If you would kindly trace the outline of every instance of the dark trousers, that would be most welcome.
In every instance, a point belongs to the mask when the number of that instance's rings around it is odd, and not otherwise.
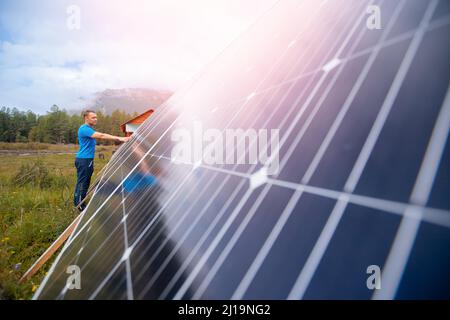
[[[77,170],[77,181],[74,194],[74,205],[77,206],[86,196],[90,183],[91,178],[94,170],[94,163],[93,158],[75,158],[75,166]],[[79,210],[82,211],[86,206],[85,202],[79,206]]]

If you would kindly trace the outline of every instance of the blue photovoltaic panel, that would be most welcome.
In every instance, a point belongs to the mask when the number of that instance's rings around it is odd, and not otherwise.
[[[61,252],[35,295],[36,299],[400,299],[450,298],[450,253],[449,149],[450,105],[450,9],[447,0],[368,1],[354,0],[305,1],[283,0],[274,5],[187,85],[161,106],[115,154],[103,173],[81,221]],[[198,127],[223,133],[228,129],[276,129],[279,134],[279,171],[266,171],[276,159],[273,152],[269,162],[239,163],[238,159],[249,159],[254,139],[248,137],[220,147],[229,163],[219,164],[179,161],[172,153],[176,145],[173,137],[182,130],[195,137]],[[69,265],[79,266],[81,273],[81,289],[67,289],[66,284]],[[381,269],[381,289],[375,290],[366,284],[373,266]],[[370,20],[378,7],[381,19],[381,28],[370,28]],[[238,153],[243,142],[245,154]]]

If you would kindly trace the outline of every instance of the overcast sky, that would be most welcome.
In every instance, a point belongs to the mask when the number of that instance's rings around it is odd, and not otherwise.
[[[73,0],[69,1],[53,0],[0,0],[0,106],[16,107],[22,110],[30,109],[42,114],[54,104],[69,109],[84,107],[94,93],[109,88],[146,88],[170,90],[174,91],[197,72],[241,33],[276,0],[116,0]],[[76,12],[73,8],[80,10],[80,29],[76,28]]]

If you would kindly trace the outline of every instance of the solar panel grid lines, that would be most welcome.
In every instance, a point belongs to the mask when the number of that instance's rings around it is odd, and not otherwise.
[[[114,153],[105,171],[104,177],[110,173],[113,168],[127,160],[130,155],[133,154],[130,150],[131,149],[135,150],[139,146],[132,143],[121,145],[119,149]],[[135,139],[150,129],[150,130],[154,130],[163,118],[163,113],[159,109],[163,109],[167,105],[162,104],[158,110],[155,111],[149,119],[149,120],[144,123],[140,126],[138,128],[135,136],[132,136],[132,139]],[[148,144],[144,139],[140,139],[141,143]],[[146,135],[150,133],[152,131],[148,131]],[[127,153],[129,155],[124,158]]]
[[[118,150],[121,151],[125,154],[129,154],[124,158],[126,159],[121,159],[121,157],[118,157],[116,162],[109,165],[105,174],[108,173],[113,170],[112,174],[110,174],[110,176],[114,175],[114,174],[119,168],[120,164],[126,161],[131,158],[131,156],[135,154],[135,152],[140,146],[140,144],[135,144],[131,143],[125,145]],[[153,117],[155,118],[149,118],[152,120],[157,120],[153,122],[151,120],[150,123],[154,125],[148,128],[151,129],[145,135],[149,135],[160,122],[159,120],[165,119],[161,115],[158,119],[157,115]],[[104,184],[108,181],[105,181],[103,184],[98,187],[98,190],[103,188]],[[146,140],[141,140],[142,142],[143,143],[147,145],[145,141]],[[133,148],[133,151],[130,151],[131,148]],[[152,145],[148,145],[149,148]],[[162,113],[157,113],[160,114]]]
[[[130,266],[129,255],[129,251],[127,231],[126,222],[127,214],[125,210],[124,190],[122,186],[121,192],[122,198],[122,202],[123,224],[122,222],[124,233],[124,248],[126,248],[124,254],[122,258],[124,264],[123,269],[124,267],[124,276],[122,281],[115,281],[118,285],[113,289],[103,295],[101,299],[111,299],[115,297],[118,292],[120,293],[121,288],[123,283],[121,282],[125,282],[126,288],[121,290],[127,294],[122,297],[132,301],[134,298],[132,284],[132,278]],[[103,290],[98,290],[98,294]],[[123,175],[122,169],[120,174]]]
[[[245,289],[244,288],[249,285],[250,280],[248,280],[254,276],[249,276],[250,273],[247,273],[244,279],[247,278],[247,282],[244,280],[238,288],[232,298],[238,299],[242,297],[244,293]],[[264,249],[270,246],[270,242],[266,242],[262,249],[260,252],[264,252],[267,253],[267,248],[265,251]],[[263,256],[258,256],[255,260],[255,262],[260,263],[265,259],[261,257]],[[299,196],[300,197],[301,193],[297,193],[295,194],[294,194],[293,198],[298,200]],[[286,221],[289,216],[289,212],[287,215],[285,210],[282,215],[282,218],[286,213],[285,219]],[[268,241],[272,241],[274,240],[272,236],[275,234],[270,234],[272,235],[268,237]],[[275,230],[277,226],[279,230],[280,232],[281,230],[282,224],[281,225],[277,225],[274,229]],[[257,268],[252,268],[254,265],[249,269],[255,272],[256,274]],[[280,218],[279,222],[282,219]],[[265,245],[269,244],[268,246]],[[288,207],[290,207],[289,204]]]
[[[185,239],[190,233],[194,228],[203,215],[202,215],[206,209],[211,203],[215,198],[220,190],[221,189],[217,189],[209,201],[201,212],[197,216],[195,220],[193,221],[183,237],[181,237],[176,246],[172,250],[157,270],[155,274],[151,277],[143,289],[141,296],[145,294],[150,288],[160,275],[164,269],[169,263],[176,253],[176,250],[178,250]],[[147,261],[145,266],[149,266],[154,260],[164,247],[164,246],[168,239],[166,239],[152,255],[150,259]],[[177,229],[180,224],[184,222],[184,218],[188,216],[185,215],[173,229]],[[220,185],[220,188],[224,186],[228,179]],[[178,269],[182,271],[182,268]],[[155,238],[158,236],[157,234]],[[217,216],[220,217],[220,215]]]
[[[310,181],[314,171],[316,171],[317,167],[336,132],[340,126],[349,108],[362,85],[363,81],[365,81],[377,57],[380,50],[376,47],[371,53],[355,83],[335,119],[318,151],[312,161],[301,182],[306,183]],[[400,1],[387,25],[386,26],[381,36],[380,42],[386,41],[385,40],[401,11],[405,2],[404,1]]]
[[[278,236],[281,233],[284,226],[287,222],[291,213],[294,209],[303,192],[302,188],[295,191],[295,192],[290,199],[270,233],[257,255],[253,262],[245,274],[240,284],[236,289],[231,297],[232,300],[238,300],[243,299],[244,295],[254,278],[259,269],[267,256]]]
[[[344,212],[348,198],[342,195],[332,212],[328,221],[323,230],[323,231],[311,253],[310,257],[307,261],[297,281],[288,297],[290,299],[295,299],[302,298],[314,274],[332,236]],[[322,150],[317,153],[315,158],[311,164],[302,180],[304,184],[308,183],[313,171],[317,168],[317,164],[324,152],[324,150],[328,145],[331,138],[335,133],[343,117],[338,115],[330,130],[328,135],[321,146]],[[340,109],[340,113],[344,114],[352,101],[362,83],[365,79],[379,51],[375,50],[372,53],[364,68],[342,108]],[[385,40],[400,13],[405,1],[398,4],[391,19],[388,23],[381,37],[381,41]],[[346,189],[347,192],[352,193],[354,189]]]
[[[96,282],[98,276],[108,270],[108,266],[111,262],[120,257],[119,251],[123,249],[123,236],[120,223],[111,231],[111,236],[107,238],[109,242],[103,242],[99,249],[94,251],[95,255],[90,255],[85,264],[85,256],[89,254],[86,249],[80,256],[83,260],[78,262],[82,267],[80,272],[84,275],[84,286],[83,290],[94,290]],[[62,289],[57,296],[61,299],[80,299],[80,291],[67,290],[67,287],[63,284]],[[108,252],[107,247],[117,249],[112,253]],[[63,270],[58,281],[62,280],[65,270]],[[88,243],[85,248],[90,248]],[[97,237],[103,236],[97,233]],[[75,265],[71,263],[68,265]],[[99,263],[101,264],[99,268]]]
[[[188,266],[197,255],[198,255],[200,247],[204,244],[206,240],[211,234],[214,229],[218,224],[225,214],[227,209],[230,208],[231,203],[235,200],[238,194],[243,188],[246,184],[246,180],[241,180],[239,184],[235,189],[218,213],[214,219],[202,235],[198,242],[195,246],[191,252],[187,257],[185,261],[163,291],[158,298],[161,299],[165,299],[172,289],[175,284],[179,279],[182,273]]]
[[[78,265],[78,259],[81,253],[83,248],[87,245],[87,240],[89,233],[91,229],[91,225],[89,225],[84,235],[83,240],[82,248],[78,252],[76,256],[76,260],[74,261],[74,265]],[[67,288],[65,287],[61,293],[59,295],[58,299],[64,299],[67,292]],[[126,231],[125,233],[124,244],[126,249],[128,247],[127,240]],[[128,296],[132,296],[132,291],[128,286],[127,289]],[[102,243],[102,245],[96,250],[99,250],[105,243],[106,245],[106,241]],[[100,180],[103,178],[106,172],[103,172],[101,177]],[[126,223],[124,220],[124,228],[126,228]],[[95,189],[96,192],[98,189],[98,184]],[[129,270],[127,265],[127,276],[129,271]],[[122,204],[124,207],[124,204],[122,200]],[[116,230],[114,228],[113,232]],[[113,234],[111,232],[110,236]],[[69,237],[68,242],[70,239]],[[88,208],[85,209],[88,210]],[[121,172],[122,174],[122,169]],[[89,206],[90,202],[88,205]]]
[[[106,283],[111,277],[114,273],[119,267],[122,263],[122,261],[118,261],[120,262],[116,263],[112,270],[107,274],[105,278],[98,287],[96,291],[88,298],[91,299],[95,298],[96,294],[101,290]],[[155,221],[158,216],[156,214],[155,216],[149,224],[150,226]],[[134,247],[133,243],[129,248],[133,249]],[[171,195],[173,196],[175,195],[177,190],[175,190],[175,192]],[[181,186],[182,186],[184,181],[182,181],[180,185]],[[160,213],[163,211],[161,210],[158,212]]]
[[[88,240],[85,236],[81,241],[83,241],[82,246],[84,247],[91,248],[90,246],[90,242],[94,241],[91,236]],[[117,234],[117,230],[119,230],[120,224],[118,224],[111,232],[106,239],[107,240],[112,237],[113,237]],[[105,241],[101,242],[99,246],[95,248],[95,252],[94,253],[102,249],[107,244],[109,244]],[[83,263],[85,263],[89,264],[91,261],[95,256],[96,255],[91,255],[87,261],[84,257]],[[75,258],[78,259],[80,254],[79,250],[78,253]],[[89,253],[84,252],[85,250],[83,252],[84,255],[89,254]],[[82,271],[85,269],[83,265],[82,266]],[[64,273],[64,270],[60,270],[61,273]],[[91,230],[89,228],[86,233],[87,233]],[[79,262],[75,259],[75,263]],[[96,241],[98,241],[98,237],[97,236]]]
[[[125,205],[124,188],[122,183],[121,188],[122,203],[123,215],[123,219],[124,241],[124,247],[128,249],[129,247],[127,229],[127,213],[125,207]],[[130,263],[129,256],[128,254],[126,261],[126,265],[127,285],[127,296],[128,300],[133,300],[134,298],[132,282],[131,268]],[[121,170],[121,175],[123,180],[123,170]]]
[[[96,248],[96,251],[94,253],[86,263],[88,263],[93,256],[95,256],[95,253],[99,251],[102,247],[103,245],[107,244],[108,238],[112,236],[112,233],[111,233],[100,246],[101,247]],[[117,230],[118,228],[119,230],[120,225],[121,224],[118,224],[113,231]],[[133,210],[133,209],[136,204],[136,202],[132,207],[127,210],[130,210],[128,211]],[[123,200],[122,203],[124,203]],[[120,207],[119,209],[121,209]]]
[[[420,183],[416,183],[412,193],[410,203],[422,206],[426,206],[439,165],[442,158],[443,150],[448,140],[450,121],[450,87],[447,91],[442,107],[439,114],[430,139],[425,156],[420,169],[417,180]]]
[[[333,199],[337,199],[343,193],[347,195],[349,199],[349,202],[360,205],[375,208],[396,214],[403,214],[404,209],[412,204],[388,200],[381,199],[342,192],[331,189],[329,189],[307,185],[269,178],[268,178],[267,182],[271,184],[294,190],[301,189],[308,193],[314,194]],[[429,222],[438,225],[447,227],[450,226],[450,219],[448,216],[449,211],[438,209],[420,206],[429,215],[425,214],[424,219]],[[228,170],[210,165],[201,164],[199,167],[214,171],[223,173],[234,176],[250,179],[251,174]],[[171,161],[171,157],[160,157],[166,160]],[[159,156],[155,154],[150,154],[155,157]]]
[[[239,286],[233,294],[232,299],[241,299],[267,255],[269,251],[288,219],[293,207],[300,197],[303,191],[300,191],[295,193],[286,208],[281,215],[280,218],[255,259],[254,262],[247,272]],[[361,74],[343,106],[340,111],[343,115],[359,89],[360,85],[367,75],[378,52],[377,51],[373,51]],[[322,144],[311,165],[302,180],[302,184],[307,184],[316,168],[319,161],[323,153],[327,146],[327,142],[326,144]],[[381,41],[384,41],[392,26],[396,16],[400,11],[402,3],[398,8],[382,36]],[[331,128],[327,137],[331,137],[334,135],[336,128],[340,125],[340,121],[336,121]],[[341,120],[344,116],[338,116],[336,120]],[[336,123],[337,125],[333,127]]]
[[[87,226],[88,224],[87,222],[84,226],[83,224],[83,228]],[[88,234],[88,233],[89,232],[86,232],[84,236],[86,237]],[[66,246],[67,246],[72,242],[68,242]],[[90,226],[89,226],[87,231],[91,228],[90,227]],[[110,204],[109,202],[108,205]],[[91,219],[92,221],[92,216]],[[64,272],[63,270],[62,272]]]
[[[336,190],[293,183],[288,181],[269,179],[268,182],[274,185],[277,185],[294,190],[304,190],[305,193],[313,194],[332,199],[338,199],[341,194],[345,194],[348,198],[350,203],[356,204],[362,206],[377,209],[383,211],[389,212],[394,214],[403,215],[406,207],[411,206],[411,204],[375,198],[368,196],[364,196],[337,191]],[[426,207],[420,207],[424,212],[424,220],[430,223],[445,227],[450,227],[450,220],[448,216],[449,211]]]
[[[100,197],[98,196],[105,193],[103,189],[105,189],[105,184],[106,186],[108,182],[108,178],[103,184],[98,186],[96,190],[96,194],[94,194],[93,199],[96,200]],[[86,221],[84,220],[88,220],[93,217],[89,214],[90,215],[85,215],[86,217],[79,226],[81,228],[85,227],[84,226]],[[137,147],[133,150],[135,150],[139,147]],[[78,231],[76,228],[75,232]],[[98,192],[101,191],[102,191],[102,193]],[[69,241],[68,243],[70,243]],[[106,175],[106,172],[105,173]]]
[[[48,274],[52,274],[54,272],[55,268],[60,260],[62,256],[62,253],[68,248],[68,244],[72,238],[74,233],[72,233],[68,238],[62,249],[60,253],[56,258],[49,271],[48,270]],[[48,282],[49,278],[50,277],[46,276],[36,291],[33,297],[33,300],[41,294],[42,290]],[[92,202],[88,202],[85,210],[81,213],[79,213],[83,215],[86,213],[88,208],[91,203]],[[78,228],[83,217],[78,221],[78,222],[74,230]],[[105,174],[105,171],[103,171],[100,180],[101,182],[101,180]],[[95,188],[96,191],[98,188],[98,183]]]
[[[111,163],[109,164],[103,176],[107,176],[107,173],[113,171],[112,175],[118,170],[117,166],[124,162],[128,160],[133,153],[134,155],[134,151],[140,147],[140,144],[129,143],[122,146],[119,149],[113,156]],[[154,114],[151,118],[139,127],[134,137],[138,137],[141,133],[145,138],[156,129],[159,124],[161,124],[163,120],[167,118],[160,110],[167,106],[165,102]],[[141,143],[142,143],[149,147],[152,146],[144,139],[139,139]],[[101,189],[104,185],[99,185],[97,189]],[[122,157],[125,153],[126,157]],[[133,148],[132,152],[129,151]]]
[[[170,240],[170,233],[168,236],[155,252],[151,254],[151,258],[147,260],[144,266],[143,271],[153,262],[156,257],[161,251],[166,242]],[[188,217],[187,213],[191,211],[192,208],[195,204],[195,200],[188,206],[188,208],[182,211],[186,212],[181,216],[176,217],[179,219],[175,225],[173,230],[176,230],[181,224],[185,223],[186,218]],[[217,195],[221,188],[227,181],[228,176],[215,191],[203,209],[206,209],[213,200]],[[201,218],[201,211],[191,225],[191,227],[195,225],[196,221]],[[209,180],[205,186],[205,189],[209,187],[214,180],[214,178]],[[161,229],[155,236],[149,244],[149,247],[153,242],[159,235],[159,233],[163,231]],[[198,199],[200,195],[194,195],[194,199]],[[142,272],[137,276],[139,279],[143,272]],[[173,254],[173,251],[169,255],[170,258]],[[148,284],[152,283],[151,279]],[[180,243],[183,241],[181,240],[178,242]],[[140,258],[135,259],[138,261]],[[154,275],[157,276],[157,274]]]
[[[108,196],[104,202],[92,215],[85,224],[86,226],[95,216],[96,212],[102,208],[105,202],[106,203],[108,201],[111,196]],[[167,133],[170,129],[175,123],[176,119],[166,130],[164,133],[158,140],[162,139],[162,138],[166,132]],[[75,233],[73,238],[76,238],[84,228],[84,226],[83,226]],[[138,161],[134,168],[135,168],[145,159],[145,155],[141,160]],[[120,187],[120,183],[114,190],[113,192],[117,191]],[[147,152],[147,153],[151,152],[151,151],[154,146],[152,146]],[[128,178],[132,171],[130,171],[125,178]],[[158,143],[154,144],[157,145],[157,144]]]
[[[413,29],[391,38],[383,42],[367,48],[350,55],[346,56],[345,58],[341,58],[341,62],[350,61],[365,55],[370,54],[373,50],[378,49],[383,49],[408,39],[412,37],[415,33],[415,29]],[[320,67],[315,69],[290,78],[272,86],[265,88],[254,93],[255,97],[256,96],[265,92],[272,89],[282,87],[282,86],[296,81],[302,78],[308,77],[316,74],[322,71],[322,67]],[[450,18],[449,16],[445,16],[429,24],[427,31],[430,31],[439,28],[448,24]],[[232,102],[232,103],[236,103],[241,102],[247,99],[247,97],[242,97]]]
[[[386,41],[386,42],[378,44],[375,46],[364,50],[357,53],[353,55],[348,56],[345,60],[351,60],[362,55],[369,53],[375,49],[384,47],[389,46],[403,40],[407,39],[413,35],[414,31],[410,31],[402,34]],[[429,30],[439,27],[448,23],[448,18],[443,18],[430,25]],[[316,73],[316,72],[322,70],[319,67],[318,69],[301,75],[308,76]],[[299,78],[294,77],[287,81],[280,84],[283,84],[287,82],[291,82]],[[270,87],[260,91],[255,94],[263,93],[265,90],[272,89],[272,87]],[[238,102],[247,99],[244,97],[233,102]],[[282,85],[277,85],[273,87],[278,87]]]
[[[410,206],[407,213],[406,211],[404,215],[403,215],[405,220],[409,220],[410,219],[409,217],[414,220],[414,211],[422,211],[417,207],[416,206],[413,210],[409,210],[412,208]],[[392,284],[396,282],[392,281],[392,278],[388,278],[387,283]],[[397,254],[395,259],[397,262],[401,261],[399,254],[398,256]],[[401,276],[399,276],[397,273],[396,278],[398,281]],[[410,236],[415,233],[412,231],[408,233]],[[402,251],[405,252],[407,252],[407,250]],[[393,289],[392,291],[394,291]],[[391,297],[393,297],[392,295]]]
[[[386,263],[385,273],[387,285],[380,291],[374,294],[374,299],[393,299],[397,291],[404,270],[421,222],[423,215],[422,209],[415,206],[408,206],[406,210],[409,214],[404,216],[402,220],[396,237]],[[435,126],[423,161],[411,196],[411,202],[425,207],[428,200],[445,144],[447,142],[450,130],[450,88],[449,88]],[[434,9],[437,5],[437,1],[431,4],[426,14],[426,18],[430,17]]]
[[[444,253],[427,259],[427,266],[421,266],[419,258],[427,254],[423,249],[432,244],[435,250],[444,250],[445,232],[450,226],[450,212],[446,206],[433,200],[434,207],[430,207],[430,195],[449,191],[449,185],[442,182],[444,156],[448,137],[448,98],[437,105],[448,77],[444,74],[448,64],[446,43],[441,41],[450,23],[450,17],[438,0],[425,4],[419,1],[312,2],[278,3],[243,36],[237,39],[193,81],[174,96],[142,125],[129,143],[119,149],[103,174],[76,233],[65,246],[34,298],[87,299],[158,299],[351,298],[366,299],[384,297],[395,298],[400,285],[400,297],[419,295],[415,275],[434,271],[429,285],[421,294],[447,295],[435,264],[448,265]],[[174,162],[170,133],[195,121],[223,132],[229,128],[275,128],[280,130],[280,169],[277,175],[262,176],[261,186],[252,187],[250,182],[269,163],[212,165],[199,162]],[[397,148],[396,152],[404,158],[410,154],[413,163],[422,162],[386,180],[398,183],[407,172],[402,188],[407,190],[412,178],[416,180],[409,199],[367,188],[368,173],[374,172],[374,159],[394,151],[380,148],[401,143],[402,139],[385,139],[394,126],[410,131],[412,127],[397,125],[400,110],[419,127],[417,149]],[[382,291],[375,294],[366,288],[365,268],[370,264],[382,266]],[[68,264],[79,264],[82,271],[83,290],[67,290],[65,268]],[[416,74],[432,61],[443,69],[435,76],[428,72],[421,73],[434,85],[432,90],[411,90],[417,82]],[[369,30],[364,26],[368,15],[363,13],[369,4],[381,6],[382,30]],[[417,120],[422,111],[419,98],[406,110],[405,92],[415,97],[423,92],[433,106],[421,125]],[[255,141],[250,140],[245,153],[235,160],[244,159]],[[389,162],[384,162],[379,174],[386,176]],[[445,51],[427,50],[433,45],[441,46]],[[288,10],[290,18],[280,19]],[[305,19],[294,21],[297,14]],[[333,173],[334,162],[338,171]]]
[[[346,200],[341,200],[336,206],[330,217],[329,224],[328,222],[311,255],[311,256],[299,277],[290,295],[290,298],[302,298],[326,249],[337,226],[342,216],[345,209]],[[377,119],[382,119],[373,126],[375,135],[370,135],[365,146],[370,146],[362,151],[364,152],[371,147],[375,143],[377,135],[381,129],[388,113],[398,92],[415,53],[420,43],[426,24],[429,20],[434,9],[438,2],[433,0],[423,18],[422,29],[417,30],[416,34],[412,41],[398,72],[390,91],[387,96],[385,102]],[[353,192],[354,188],[368,157],[371,152],[365,152],[359,159],[365,159],[357,163],[356,170],[352,172],[360,172],[352,175],[349,179],[349,183],[346,186],[346,191],[350,193]],[[395,279],[388,279],[388,283],[393,283]],[[395,293],[394,289],[390,298],[392,299]],[[376,137],[371,140],[372,136]],[[353,177],[358,176],[358,178]]]
[[[219,188],[220,190],[220,187]]]
[[[188,209],[188,211],[189,211],[189,210]]]
[[[369,137],[368,142],[365,146],[352,172],[347,185],[346,184],[345,189],[353,191],[360,176],[364,167],[363,164],[367,162],[369,156],[373,148],[377,138],[380,132],[392,106],[395,98],[406,75],[408,69],[417,50],[424,32],[426,25],[423,25],[421,32],[416,30],[416,34],[410,46],[407,56],[402,64],[394,82],[394,84],[388,94],[381,109],[380,116],[377,118],[372,131]]]
[[[206,290],[207,282],[212,278],[214,273],[219,269],[221,263],[216,263],[213,268],[208,275],[209,276],[204,277],[202,284],[196,293],[193,297],[195,299],[200,297],[201,293]],[[180,299],[184,293],[187,288],[188,285],[183,285],[175,296],[174,299]],[[304,105],[308,105],[308,104],[316,93],[321,81],[319,81],[315,88],[309,96]],[[230,242],[226,250],[222,252],[221,257],[222,263],[225,258],[227,253],[232,249],[232,243]],[[347,41],[344,40],[340,48],[344,48],[347,42],[351,35],[357,28],[353,28],[351,32],[347,35],[346,39]],[[185,283],[190,283],[188,282],[191,278],[193,280],[194,276],[198,271],[198,267],[191,272],[190,276]],[[261,201],[265,194],[267,194],[269,187],[266,186],[261,194],[259,201]],[[288,135],[290,130],[287,130],[286,135],[279,141],[281,146],[285,140],[284,138]],[[299,117],[298,116],[291,122],[293,123],[297,122]],[[249,213],[247,221],[248,222],[252,215]],[[341,50],[338,50],[336,56],[339,56]],[[235,213],[233,212],[230,216],[230,218],[234,217]],[[326,74],[320,78],[325,79]],[[281,168],[283,165],[283,161],[281,161]],[[245,226],[240,228],[241,232]],[[245,195],[243,199],[247,200]],[[203,262],[204,259],[200,260]],[[291,129],[293,126],[291,124]],[[238,236],[234,238],[235,240]],[[200,262],[197,264],[200,265]],[[254,210],[256,210],[256,206]],[[239,235],[239,233],[236,234]],[[206,252],[209,253],[209,251]]]
[[[141,177],[141,179],[142,179],[142,178]]]
[[[320,107],[337,80],[339,75],[343,69],[345,62],[342,62],[339,66],[331,81],[325,90],[324,94],[321,95],[318,102],[317,101],[316,106],[308,117],[305,125],[301,128],[302,134],[296,135],[294,142],[290,145],[285,157],[281,162],[280,165],[282,168],[300,139],[303,137],[303,134],[313,120],[316,113],[319,107]],[[327,77],[328,72],[323,73],[314,89],[305,102],[304,105],[307,106],[312,102],[316,94]],[[356,25],[357,27],[359,21],[354,24],[352,29],[347,36],[337,52],[336,51],[335,57],[339,57],[351,38],[351,36],[356,29]],[[288,133],[284,135],[280,142],[280,145],[283,145],[293,129],[294,129],[297,122],[303,114],[299,112],[294,119],[287,130]],[[352,46],[352,49],[356,48],[357,44],[364,34],[364,29],[358,34],[358,38]],[[359,20],[364,19],[361,15]],[[306,110],[306,107],[301,110]]]
[[[192,252],[193,253],[197,252],[196,251],[195,248]],[[148,286],[151,286],[149,285],[153,282],[151,281],[150,281]],[[201,217],[201,212],[198,217],[197,218]],[[192,224],[194,225],[197,223],[195,222]],[[221,189],[220,185],[218,189]],[[212,227],[214,224],[215,223],[212,223]],[[162,264],[162,268],[164,265],[165,264]],[[160,269],[157,271],[161,270],[163,269]],[[200,243],[203,241],[198,242]],[[186,259],[189,260],[189,259],[190,258]],[[168,261],[167,259],[166,262]],[[182,241],[181,239],[180,241]]]
[[[143,232],[142,234],[144,234]]]
[[[289,63],[290,68],[285,70],[281,68],[277,71],[282,73],[275,78],[276,80],[271,79],[273,75],[268,74],[266,78],[271,80],[275,86],[284,84],[285,81],[292,82],[296,77],[298,75],[302,76],[315,73],[322,68],[321,63],[319,63],[317,68],[314,68],[312,62],[313,58],[317,55],[325,42],[322,38],[318,45],[314,50],[314,44],[307,37],[313,32],[315,27],[317,27],[317,22],[314,20],[319,12],[315,11],[312,15],[308,16],[307,24],[303,28],[299,28],[300,32],[296,34],[291,42],[287,45],[285,53],[290,52],[297,48],[300,50],[298,58],[293,63]],[[346,30],[350,22],[346,14],[352,12],[352,8],[350,7],[338,12],[333,18],[329,20],[318,17],[323,20],[322,25],[322,29],[332,29],[337,27],[340,23],[344,24],[343,28]],[[262,89],[257,89],[253,92],[259,92],[268,86],[261,82],[260,86]],[[309,56],[307,56],[309,48],[313,48],[314,52],[309,52]],[[323,36],[328,37],[333,33],[328,32]],[[309,67],[312,71],[306,71]],[[328,50],[330,51],[334,48],[330,48]],[[316,22],[316,24],[312,24],[312,22]],[[302,61],[305,59],[309,59],[306,61]],[[306,44],[303,46],[303,41]],[[283,58],[281,55],[279,59]],[[370,4],[373,1],[369,1]]]

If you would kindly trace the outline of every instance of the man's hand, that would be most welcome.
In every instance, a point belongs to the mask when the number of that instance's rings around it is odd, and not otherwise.
[[[118,141],[120,142],[124,142],[122,143],[129,141],[131,137],[118,137]]]

